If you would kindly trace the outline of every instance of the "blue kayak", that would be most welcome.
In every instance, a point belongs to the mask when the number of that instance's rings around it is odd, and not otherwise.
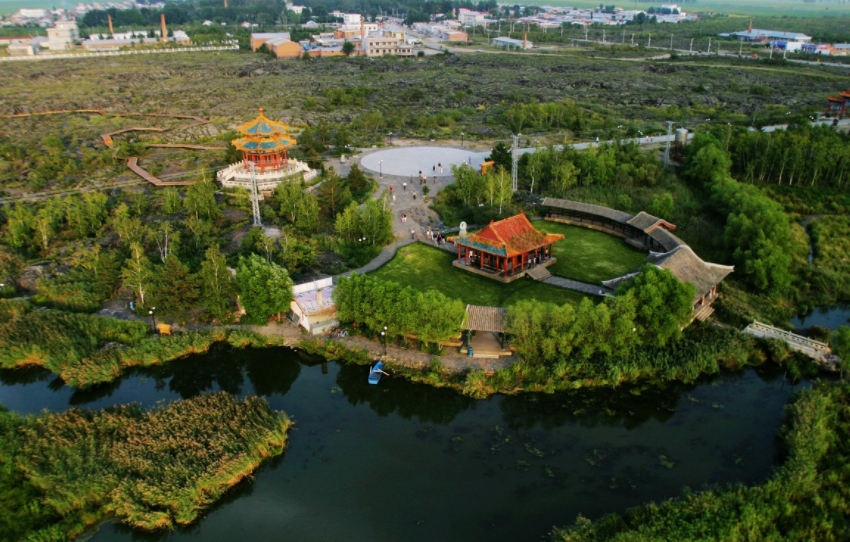
[[[383,365],[382,361],[378,361],[370,370],[368,380],[369,384],[378,384],[381,377],[383,373],[382,371]]]

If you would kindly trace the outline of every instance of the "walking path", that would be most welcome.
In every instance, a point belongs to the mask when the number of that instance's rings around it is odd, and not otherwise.
[[[0,115],[0,118],[18,118],[47,115],[77,113],[97,113],[104,116],[126,117],[135,116],[160,117],[194,120],[196,122],[179,127],[184,129],[209,123],[210,121],[194,115],[158,113],[112,113],[96,109],[77,109],[75,110],[61,110],[38,112]],[[128,168],[145,180],[157,186],[186,186],[194,184],[194,181],[164,181],[154,176],[138,165],[138,157],[129,157],[127,164]],[[105,133],[100,135],[103,142],[109,149],[114,147],[113,135],[134,131],[150,131],[163,132],[175,129],[164,127],[131,127]],[[184,144],[150,144],[149,147],[173,148],[184,148],[196,150],[226,150],[226,148],[200,145]]]
[[[422,352],[418,350],[391,345],[387,345],[385,355],[383,345],[378,341],[359,336],[335,337],[327,335],[317,337],[305,336],[309,339],[318,338],[327,341],[340,343],[349,348],[364,349],[375,359],[380,358],[387,362],[417,369],[423,369],[430,366],[436,359],[449,372],[458,374],[470,371],[482,370],[488,374],[503,369],[520,360],[517,356],[502,356],[498,359],[492,358],[475,358],[457,352],[455,348],[447,347],[444,354],[439,356]],[[251,329],[256,332],[264,335],[285,337],[288,345],[297,347],[297,343],[305,338],[300,327],[286,323],[282,325],[272,324]]]
[[[599,286],[586,283],[553,275],[541,281],[546,284],[572,290],[578,291],[586,294],[600,296],[613,295],[613,290],[603,286]]]

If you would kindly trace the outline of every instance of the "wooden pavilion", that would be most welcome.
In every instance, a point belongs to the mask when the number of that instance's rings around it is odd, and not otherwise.
[[[504,282],[509,282],[525,275],[527,271],[536,265],[548,266],[555,263],[556,259],[552,257],[552,246],[554,242],[563,239],[564,235],[545,233],[536,230],[522,211],[519,215],[491,223],[479,232],[462,236],[449,237],[448,241],[456,243],[458,250],[458,260],[452,263],[457,267]]]
[[[288,125],[267,118],[261,107],[258,117],[252,121],[239,125],[236,129],[245,137],[237,138],[231,142],[235,148],[242,151],[244,163],[253,162],[261,174],[267,169],[279,170],[283,167],[288,165],[288,158],[287,149],[297,142],[287,134],[289,129]]]

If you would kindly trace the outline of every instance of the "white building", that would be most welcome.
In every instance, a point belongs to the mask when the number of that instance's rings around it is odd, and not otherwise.
[[[374,57],[387,55],[406,56],[413,56],[413,48],[405,41],[403,32],[396,36],[389,32],[382,34],[375,34],[367,36],[364,41],[364,50],[367,57]]]
[[[314,335],[324,332],[338,325],[335,309],[332,297],[334,287],[332,277],[322,279],[304,284],[293,286],[293,298],[291,302],[291,308],[293,313],[298,320],[298,324]]]
[[[46,13],[45,9],[20,9],[17,14],[19,16],[25,18],[41,19],[41,18],[45,17]]]
[[[289,9],[296,14],[300,15],[304,9],[305,7],[306,6],[294,5],[289,8]]]
[[[349,27],[355,27],[359,28],[361,24],[361,14],[343,14],[343,22],[344,26]]]
[[[79,39],[79,33],[77,25],[75,21],[58,21],[54,28],[48,29],[48,37],[47,48],[51,50],[64,50],[73,42]]]
[[[492,45],[506,49],[515,49],[517,50],[532,49],[533,45],[531,41],[525,40],[514,39],[507,37],[497,37],[492,40]]]
[[[462,25],[471,26],[477,26],[486,25],[490,22],[486,17],[490,14],[470,10],[465,8],[458,9],[458,20]]]

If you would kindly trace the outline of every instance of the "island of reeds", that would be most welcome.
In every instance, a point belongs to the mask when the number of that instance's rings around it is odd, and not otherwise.
[[[146,410],[136,405],[125,405],[94,411],[74,409],[61,413],[45,412],[36,416],[22,416],[0,409],[0,540],[57,541],[73,539],[104,520],[114,519],[132,527],[148,531],[160,531],[193,522],[225,493],[256,470],[264,460],[282,454],[292,422],[283,414],[274,412],[263,398],[238,399],[226,393],[214,393]]]

